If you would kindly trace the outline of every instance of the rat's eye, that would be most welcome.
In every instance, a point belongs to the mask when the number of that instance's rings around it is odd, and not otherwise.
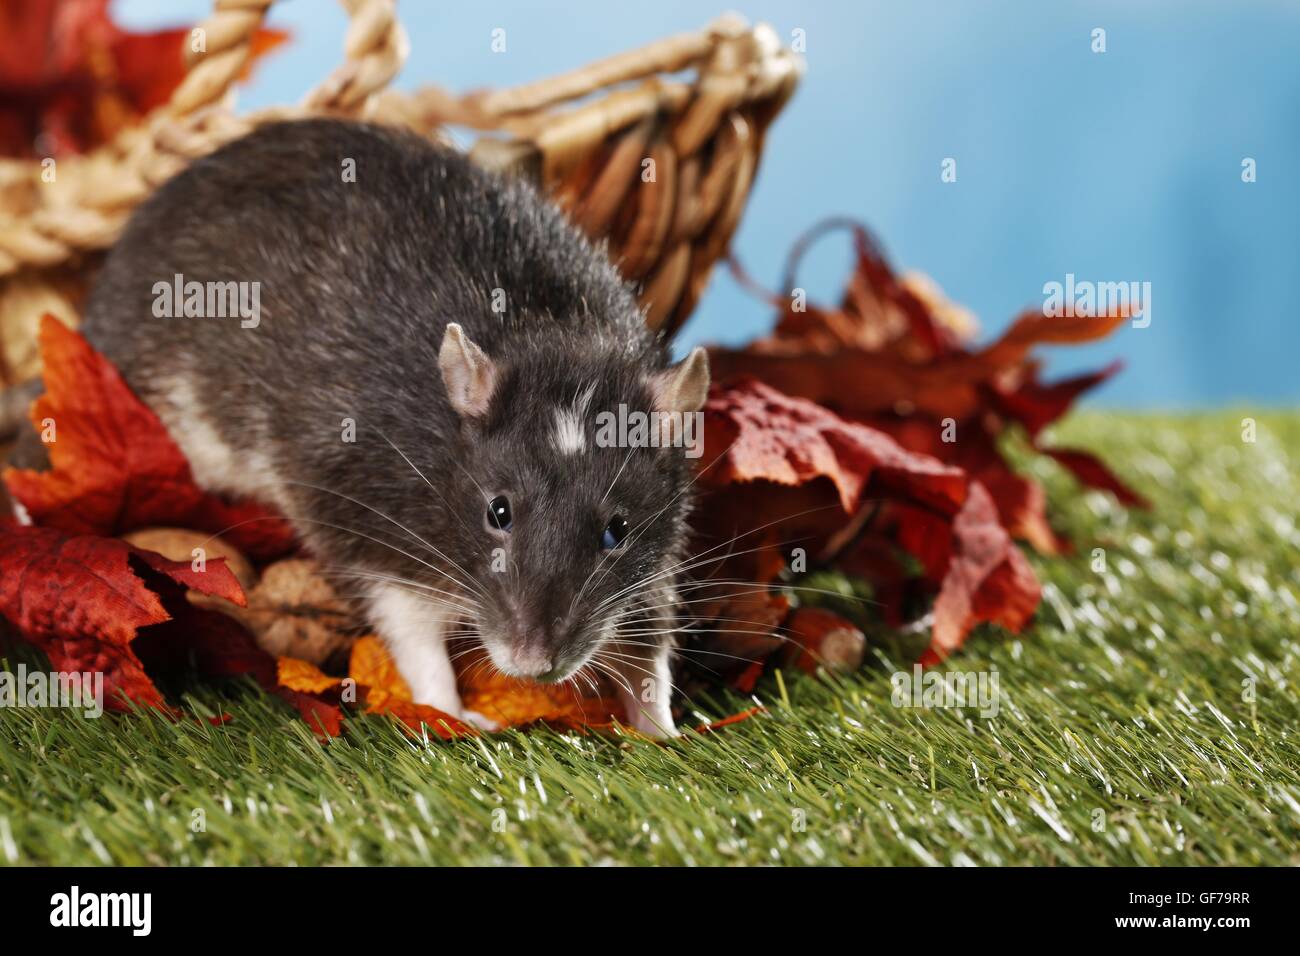
[[[621,516],[616,515],[608,523],[603,533],[602,540],[602,547],[606,549],[612,549],[621,544],[628,532],[628,522]]]
[[[504,496],[497,496],[490,501],[487,516],[488,527],[507,532],[511,529],[512,518],[509,500]]]

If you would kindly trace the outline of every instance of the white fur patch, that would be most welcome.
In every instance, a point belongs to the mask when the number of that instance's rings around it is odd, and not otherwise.
[[[457,615],[453,610],[425,600],[403,588],[388,584],[377,584],[372,590],[369,604],[371,621],[391,652],[398,669],[410,688],[415,702],[433,706],[458,717],[462,706],[456,683],[456,675],[449,659],[444,636]]]
[[[557,450],[563,454],[577,454],[585,450],[587,446],[584,428],[584,420],[595,389],[594,383],[576,397],[571,408],[555,408],[555,430],[553,436],[553,444]]]
[[[265,454],[255,451],[239,454],[223,440],[204,412],[204,408],[189,381],[179,376],[167,383],[164,402],[156,410],[190,464],[192,474],[197,484],[205,490],[241,497],[248,497],[274,504],[287,513],[292,511],[282,483]]]
[[[553,443],[558,451],[564,454],[578,454],[586,449],[586,441],[581,422],[571,409],[555,409],[555,430],[553,438]]]

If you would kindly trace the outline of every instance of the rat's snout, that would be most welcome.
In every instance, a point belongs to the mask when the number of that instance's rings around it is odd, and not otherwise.
[[[526,616],[505,622],[496,641],[486,642],[496,667],[509,676],[542,682],[551,682],[563,676],[556,631],[549,629]],[[557,629],[562,622],[555,620],[554,624]]]
[[[512,638],[509,651],[510,673],[514,676],[544,681],[554,669],[553,655],[547,650],[545,637],[538,633],[521,637],[517,636]]]
[[[551,583],[543,590],[509,595],[502,601],[501,614],[485,632],[483,643],[498,670],[509,676],[544,683],[555,683],[565,680],[582,662],[576,652],[575,641],[580,635],[575,630],[575,622],[571,613],[564,613],[563,603],[567,591]]]

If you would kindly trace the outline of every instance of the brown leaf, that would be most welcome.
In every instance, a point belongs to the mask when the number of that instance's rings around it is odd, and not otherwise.
[[[272,656],[300,658],[321,666],[348,646],[363,630],[349,605],[340,598],[315,561],[301,558],[290,558],[272,563],[264,568],[259,582],[249,591],[247,609],[238,616],[254,634],[259,645]]]
[[[746,378],[713,388],[705,410],[705,467],[699,483],[710,491],[698,511],[697,530],[715,553],[718,561],[701,572],[702,579],[759,580],[752,552],[789,554],[796,545],[809,557],[840,555],[848,560],[880,544],[880,535],[893,530],[893,541],[922,561],[929,584],[938,591],[931,654],[948,654],[980,621],[995,621],[1018,631],[1040,600],[1037,580],[1001,524],[989,492],[956,468],[904,449],[884,434]],[[720,613],[707,603],[700,616],[746,618],[743,612]],[[879,596],[897,602],[907,594],[897,587]],[[897,621],[902,611],[898,604],[884,608],[887,617]],[[726,631],[717,625],[711,639],[726,646]],[[757,677],[751,668],[745,679]]]
[[[899,279],[865,229],[851,222],[832,220],[795,245],[787,287],[794,288],[793,266],[812,238],[846,225],[852,227],[858,262],[839,310],[786,301],[773,335],[740,349],[714,349],[710,354],[715,380],[752,375],[787,394],[809,399],[851,420],[888,432],[903,446],[960,467],[987,486],[1008,529],[1048,554],[1069,547],[1048,525],[1043,491],[1033,479],[1016,474],[1000,454],[1000,438],[1012,423],[1021,423],[1037,448],[1040,431],[1065,413],[1078,395],[1108,379],[1119,366],[1048,385],[1038,382],[1038,361],[1030,355],[1037,345],[1082,343],[1106,336],[1129,318],[1124,309],[1105,316],[1046,316],[1041,309],[1024,312],[1000,338],[980,349],[968,345],[970,321],[932,284],[918,277]],[[1145,503],[1093,457],[1083,459],[1067,453],[1059,458],[1083,483],[1115,492],[1124,504]]]
[[[712,391],[705,408],[705,457],[711,459],[701,481],[705,486],[717,488],[759,480],[796,487],[818,478],[828,478],[836,488],[844,512],[853,513],[868,494],[900,495],[953,514],[965,498],[965,481],[959,470],[907,451],[886,435],[843,419],[822,407],[784,394],[762,382],[749,378]]]
[[[790,665],[809,673],[815,673],[820,666],[834,671],[851,672],[860,668],[865,658],[866,638],[862,631],[844,618],[826,609],[815,607],[802,607],[791,613],[784,626],[790,637],[790,642],[786,657]]]
[[[921,663],[938,662],[959,647],[976,623],[995,622],[1014,632],[1019,632],[1036,611],[1041,595],[1041,589],[1027,561],[1001,526],[991,497],[981,484],[975,483],[965,506],[952,525],[951,555],[934,608],[933,640]]]

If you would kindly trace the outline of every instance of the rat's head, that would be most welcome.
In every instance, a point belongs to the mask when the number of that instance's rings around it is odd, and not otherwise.
[[[698,348],[679,364],[665,367],[655,348],[571,342],[568,346],[534,342],[516,359],[492,359],[453,324],[448,327],[439,355],[440,372],[464,433],[463,456],[451,469],[449,502],[462,512],[452,523],[457,549],[479,589],[478,633],[494,664],[506,674],[548,682],[564,680],[589,661],[635,601],[666,582],[665,569],[680,560],[694,462],[702,442],[699,413],[709,386],[707,355]]]

